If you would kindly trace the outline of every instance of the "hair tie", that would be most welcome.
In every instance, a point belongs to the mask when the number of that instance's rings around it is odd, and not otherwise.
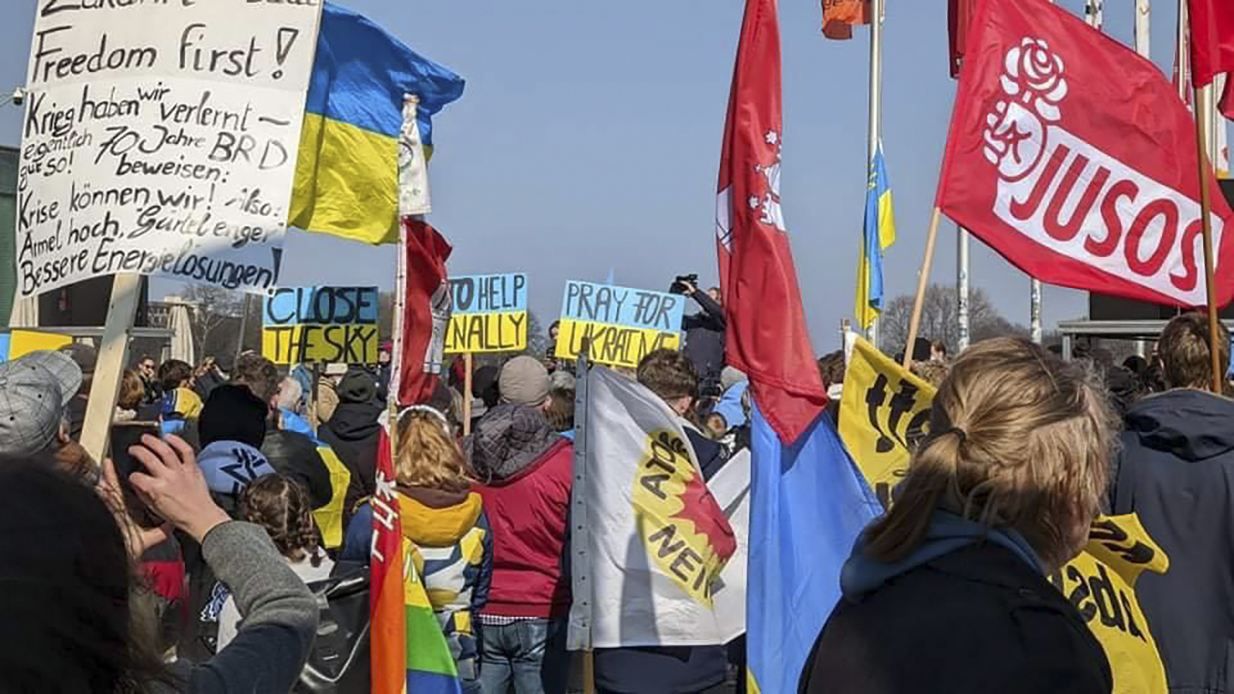
[[[960,444],[964,444],[967,439],[967,434],[961,427],[952,427],[941,433],[943,436],[951,434],[955,435],[959,440]]]

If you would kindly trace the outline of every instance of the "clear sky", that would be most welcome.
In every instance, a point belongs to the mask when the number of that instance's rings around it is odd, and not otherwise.
[[[727,98],[743,4],[740,0],[526,0],[522,2],[477,2],[473,0],[340,0],[388,28],[419,52],[452,68],[467,79],[465,95],[434,120],[433,223],[455,244],[450,273],[529,272],[531,306],[546,322],[557,314],[565,279],[603,281],[612,268],[617,284],[663,289],[674,275],[695,272],[714,283],[716,268],[713,235],[716,173]],[[864,205],[869,31],[860,27],[846,43],[821,38],[819,0],[781,0],[785,137],[781,196],[817,352],[838,347],[838,321],[852,313],[856,259]],[[900,241],[887,254],[885,269],[889,297],[914,290],[955,88],[948,76],[945,0],[886,0],[883,140],[895,201]],[[391,284],[393,252],[298,236],[289,240],[284,280],[304,284]],[[1028,324],[1028,278],[974,240],[972,283],[987,290],[1011,321]],[[0,92],[23,83],[36,0],[1,0],[0,10]],[[1152,58],[1168,67],[1174,53],[1175,2],[1153,2]],[[1046,325],[1086,314],[1085,294],[1047,287],[1044,302]],[[934,280],[955,282],[955,228],[945,221],[934,265]],[[1131,42],[1133,2],[1107,2],[1106,31],[1127,43]],[[0,144],[18,144],[20,109],[0,107]],[[1061,2],[1078,14],[1083,0]]]

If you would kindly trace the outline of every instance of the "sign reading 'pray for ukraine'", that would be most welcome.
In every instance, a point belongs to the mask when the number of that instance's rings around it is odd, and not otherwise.
[[[590,359],[602,364],[635,368],[645,355],[657,349],[679,349],[684,300],[680,295],[600,284],[570,281],[565,288],[555,356],[562,359],[576,358],[586,340]]]

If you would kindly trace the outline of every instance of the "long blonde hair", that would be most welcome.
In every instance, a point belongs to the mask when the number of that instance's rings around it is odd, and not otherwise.
[[[422,409],[409,409],[399,418],[397,456],[395,463],[397,483],[404,486],[429,488],[453,492],[466,491],[472,482],[460,448],[448,431],[448,425],[444,416]]]
[[[866,554],[887,563],[903,558],[922,541],[934,510],[941,508],[992,527],[1009,527],[1020,532],[1051,571],[1079,553],[1105,488],[1116,422],[1103,389],[1080,365],[1066,363],[1025,339],[1000,338],[979,343],[957,358],[934,399],[930,434],[914,454],[906,477],[898,487],[893,507],[867,534]]]

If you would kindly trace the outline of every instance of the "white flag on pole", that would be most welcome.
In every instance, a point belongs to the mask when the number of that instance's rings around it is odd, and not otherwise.
[[[589,577],[590,594],[574,596],[575,606],[590,611],[590,643],[593,648],[722,644],[734,637],[732,621],[719,618],[717,594],[722,569],[737,549],[734,534],[721,507],[708,489],[678,416],[658,397],[643,386],[604,367],[595,366],[588,371],[583,484],[573,490],[583,509],[575,508],[572,525],[586,524],[585,541],[572,553],[575,570]],[[585,628],[588,620],[572,614],[571,629]],[[571,644],[588,643],[585,635],[571,633]]]

